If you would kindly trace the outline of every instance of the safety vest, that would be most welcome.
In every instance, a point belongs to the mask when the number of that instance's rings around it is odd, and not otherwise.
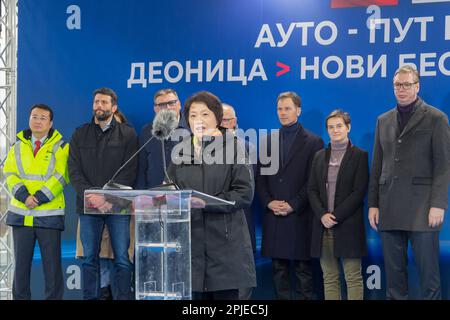
[[[8,210],[13,213],[19,215],[24,216],[24,226],[33,226],[33,221],[35,217],[41,217],[60,216],[64,215],[65,202],[64,198],[63,189],[69,182],[67,161],[68,159],[69,145],[62,140],[62,136],[57,130],[51,129],[47,138],[44,142],[35,156],[33,154],[33,147],[31,143],[31,130],[22,131],[17,134],[18,140],[12,147],[7,156],[3,171],[6,178],[6,183],[8,188],[12,195]],[[43,192],[50,201],[38,206],[31,210],[27,208],[25,204],[15,198],[14,195],[21,186],[25,186],[31,196],[39,190]]]

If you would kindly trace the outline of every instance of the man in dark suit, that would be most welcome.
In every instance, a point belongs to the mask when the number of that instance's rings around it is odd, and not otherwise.
[[[277,299],[291,299],[290,266],[292,260],[294,262],[296,283],[295,289],[299,299],[312,299],[313,290],[312,271],[310,257],[311,223],[312,212],[308,203],[307,190],[307,182],[313,157],[318,150],[322,149],[324,144],[321,138],[302,127],[297,121],[301,113],[301,104],[300,97],[294,92],[286,92],[280,94],[277,99],[277,112],[279,120],[282,126],[278,134],[272,135],[267,150],[275,150],[273,143],[279,145],[279,155],[280,167],[274,175],[264,175],[264,165],[258,164],[257,185],[257,191],[263,207],[266,211],[263,218],[262,245],[262,255],[272,259],[273,280]]]
[[[450,136],[448,118],[444,113],[424,102],[418,95],[420,84],[419,72],[411,66],[403,66],[397,70],[394,76],[394,93],[397,100],[397,106],[379,117],[377,123],[369,188],[369,221],[373,229],[380,232],[385,263],[386,281],[386,295],[388,299],[408,299],[407,252],[410,241],[419,273],[422,299],[441,299],[439,263],[439,233],[448,203],[448,187],[450,179]]]

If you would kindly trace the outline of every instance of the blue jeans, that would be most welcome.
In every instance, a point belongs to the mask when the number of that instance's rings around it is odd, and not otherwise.
[[[100,258],[100,279],[101,288],[103,288],[107,287],[111,285],[110,276],[111,278],[111,271],[113,267],[112,260],[113,259],[105,258]]]
[[[111,243],[114,255],[113,265],[112,282],[117,286],[113,293],[113,298],[117,300],[127,300],[131,299],[131,279],[132,265],[129,260],[128,251],[130,240],[129,226],[130,220],[130,215],[98,215],[80,214],[80,236],[84,250],[84,258],[82,263],[83,279],[83,298],[86,300],[95,300],[100,298],[100,260],[99,256],[102,234],[105,223],[110,233]]]

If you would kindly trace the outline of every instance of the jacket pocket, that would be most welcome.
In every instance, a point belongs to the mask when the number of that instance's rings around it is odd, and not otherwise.
[[[412,177],[412,184],[415,185],[431,185],[433,181],[433,179],[431,177]]]
[[[420,130],[416,130],[414,133],[414,135],[431,135],[432,133],[432,129],[418,129]]]
[[[386,183],[386,178],[380,178],[379,181],[379,185],[385,185]]]

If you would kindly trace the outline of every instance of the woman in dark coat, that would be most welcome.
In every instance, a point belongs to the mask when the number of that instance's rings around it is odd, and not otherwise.
[[[311,246],[311,256],[319,258],[323,274],[325,294],[325,300],[341,300],[341,290],[339,266],[339,262],[342,262],[347,288],[347,295],[349,300],[358,300],[363,299],[363,281],[361,273],[361,258],[367,254],[364,219],[363,221],[364,198],[368,183],[368,156],[367,152],[353,145],[347,136],[350,130],[350,119],[349,114],[340,110],[335,110],[326,118],[326,127],[331,140],[327,148],[317,152],[314,158],[308,185],[308,197],[314,212],[312,241]]]
[[[217,97],[208,92],[199,92],[185,102],[184,113],[193,134],[185,139],[175,147],[168,173],[169,177],[182,189],[193,189],[229,201],[235,201],[235,206],[208,206],[191,210],[191,224],[192,288],[194,300],[211,300],[238,299],[238,288],[256,287],[256,277],[252,246],[243,209],[252,203],[254,188],[254,182],[251,169],[246,160],[245,147],[237,140],[233,134],[219,128],[223,114],[221,102]],[[193,207],[197,207],[200,201],[193,202]]]

